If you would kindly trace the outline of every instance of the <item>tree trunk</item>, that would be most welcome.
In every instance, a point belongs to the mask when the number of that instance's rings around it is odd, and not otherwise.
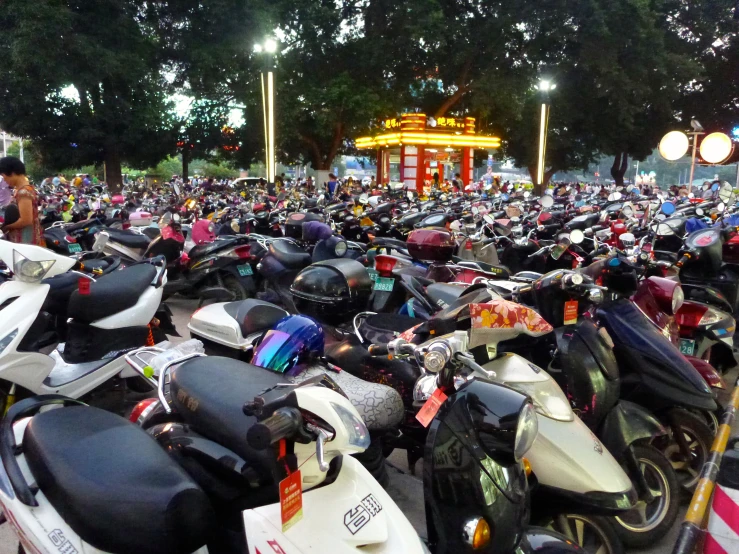
[[[107,184],[110,192],[118,194],[122,187],[122,166],[119,152],[115,146],[113,146],[106,149],[105,155],[106,173]]]
[[[534,188],[534,195],[541,196],[544,192],[552,177],[556,172],[556,168],[545,169],[543,183],[536,183],[537,168],[536,166],[528,168]]]
[[[624,177],[627,171],[629,163],[628,160],[628,153],[619,153],[615,156],[613,164],[610,170],[612,178],[613,178],[617,186],[624,186]]]
[[[185,183],[189,176],[189,152],[186,145],[182,152],[182,178]]]

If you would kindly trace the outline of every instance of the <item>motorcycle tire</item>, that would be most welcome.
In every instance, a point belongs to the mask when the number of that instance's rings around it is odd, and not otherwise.
[[[682,488],[687,494],[691,495],[697,486],[702,468],[705,463],[709,458],[714,436],[709,426],[702,417],[681,409],[677,409],[670,412],[669,419],[665,421],[670,430],[670,434],[653,440],[652,445],[662,452],[672,465]],[[690,459],[686,461],[674,435],[677,431],[682,433],[690,449]]]
[[[233,301],[245,300],[245,299],[249,298],[249,294],[246,289],[241,283],[237,277],[233,275],[225,275],[222,277],[223,287],[226,289],[234,296]]]
[[[625,554],[625,549],[622,541],[607,517],[599,516],[566,513],[555,516],[544,526],[563,535],[589,553],[594,552],[601,554]]]
[[[656,448],[648,444],[644,444],[632,447],[640,468],[645,475],[648,484],[653,493],[660,492],[650,504],[639,502],[637,507],[623,515],[613,517],[613,527],[623,543],[628,548],[644,548],[652,546],[669,532],[678,517],[681,489],[673,467],[667,458]],[[654,509],[655,502],[657,509],[648,517],[650,508]],[[642,521],[634,522],[634,518]]]
[[[386,459],[383,453],[382,443],[378,440],[374,440],[370,445],[363,453],[353,455],[369,472],[378,482],[383,488],[387,488],[389,484],[389,476],[386,465]]]

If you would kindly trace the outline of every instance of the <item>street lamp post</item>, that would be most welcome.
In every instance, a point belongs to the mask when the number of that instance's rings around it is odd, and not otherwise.
[[[268,39],[262,44],[255,44],[254,51],[259,54],[265,53],[265,64],[261,76],[261,81],[264,121],[265,135],[266,169],[267,174],[266,176],[268,183],[274,183],[276,174],[274,112],[275,89],[274,74],[274,55],[277,49],[277,42],[273,39]]]
[[[549,97],[549,91],[554,90],[556,85],[547,80],[542,80],[538,83],[537,88],[542,94],[539,141],[537,175],[537,185],[544,186],[545,161],[546,145],[549,114],[549,107],[548,103]]]

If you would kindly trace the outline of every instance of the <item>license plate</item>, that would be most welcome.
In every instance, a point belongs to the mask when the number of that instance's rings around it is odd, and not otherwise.
[[[72,243],[68,245],[68,251],[71,253],[81,252],[82,248],[80,244],[76,243]]]
[[[695,340],[689,339],[680,339],[679,346],[680,352],[685,355],[692,356],[695,350]]]
[[[386,278],[377,276],[375,280],[374,290],[379,291],[392,292],[394,285],[395,278]]]
[[[237,266],[237,269],[240,276],[244,277],[253,275],[253,270],[251,265],[249,264],[243,264],[245,265],[241,265]]]
[[[378,273],[376,270],[372,269],[367,269],[367,271],[372,281],[375,281],[378,275]]]

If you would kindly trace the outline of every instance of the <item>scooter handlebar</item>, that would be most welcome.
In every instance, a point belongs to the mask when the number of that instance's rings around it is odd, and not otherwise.
[[[688,253],[686,253],[679,259],[675,265],[676,267],[680,268],[688,261],[689,261],[692,256]]]
[[[248,445],[256,450],[263,450],[282,439],[289,437],[297,431],[302,423],[302,417],[298,409],[294,408],[279,408],[269,417],[262,421],[257,423],[248,430],[247,435]]]
[[[371,356],[382,356],[390,354],[386,343],[385,345],[379,344],[373,344],[368,347],[368,351]]]

